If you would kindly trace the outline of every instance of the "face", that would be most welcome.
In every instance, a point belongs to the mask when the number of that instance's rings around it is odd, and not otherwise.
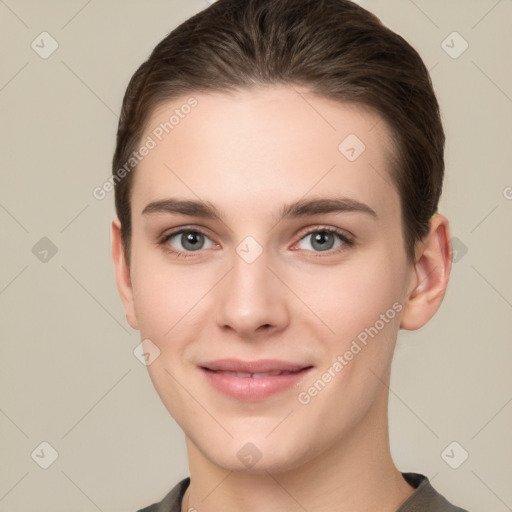
[[[338,446],[373,417],[385,421],[382,404],[393,350],[414,272],[405,257],[399,197],[389,178],[390,135],[384,121],[373,111],[311,95],[304,89],[278,86],[228,93],[194,94],[198,104],[159,140],[155,133],[189,97],[163,104],[152,116],[143,139],[150,137],[157,143],[137,166],[132,193],[132,228],[130,276],[122,292],[129,322],[139,330],[153,359],[147,368],[157,392],[194,447],[213,463],[234,471],[288,470]],[[268,369],[293,371],[272,376],[260,375]],[[261,458],[253,469],[247,462],[246,454]],[[243,366],[243,363],[274,361],[261,367]],[[235,370],[246,372],[242,377],[226,373]]]

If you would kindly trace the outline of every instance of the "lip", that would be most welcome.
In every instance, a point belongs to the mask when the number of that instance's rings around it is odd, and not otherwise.
[[[210,385],[218,391],[228,396],[241,400],[263,400],[274,394],[281,392],[301,382],[313,368],[313,366],[272,359],[268,359],[256,361],[245,361],[234,359],[222,359],[201,364],[199,368]],[[240,376],[222,373],[224,371],[245,374],[264,373],[281,371],[291,373],[258,377],[250,376]]]

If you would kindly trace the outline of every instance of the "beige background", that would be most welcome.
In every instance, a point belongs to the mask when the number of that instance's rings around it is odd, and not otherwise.
[[[160,498],[180,479],[188,475],[183,434],[161,404],[143,366],[132,352],[140,338],[128,325],[115,287],[110,257],[110,223],[113,213],[113,194],[99,202],[91,193],[109,177],[119,108],[128,79],[158,41],[183,20],[207,6],[206,0],[99,1],[43,1],[0,0],[2,63],[0,74],[1,157],[0,221],[2,225],[0,279],[1,335],[0,372],[0,512],[134,511]],[[512,139],[511,0],[360,0],[417,49],[431,72],[442,110],[447,137],[446,159],[447,173],[440,211],[449,217],[458,250],[447,295],[439,314],[421,331],[400,333],[391,383],[390,424],[392,450],[399,469],[426,473],[440,492],[472,512],[504,511],[512,509],[512,379],[511,375],[512,279],[512,192],[511,153]],[[60,46],[45,60],[30,47],[43,30],[49,32]],[[470,44],[457,59],[448,55],[441,43],[455,30]],[[440,454],[453,440],[460,444],[450,453],[452,466],[466,450],[470,457],[455,470],[450,467]],[[50,460],[50,449],[38,446],[46,440],[59,454],[48,470],[37,465]],[[446,42],[454,53],[462,49],[463,40],[453,35]],[[48,237],[58,252],[44,254]]]

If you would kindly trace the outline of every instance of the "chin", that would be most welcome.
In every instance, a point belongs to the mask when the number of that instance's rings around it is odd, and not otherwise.
[[[206,450],[202,450],[204,455],[213,463],[229,471],[246,474],[263,474],[270,473],[275,474],[290,471],[304,464],[307,460],[307,454],[301,452],[298,446],[284,446],[281,440],[276,438],[275,442],[270,442],[264,438],[255,438],[251,441],[240,442],[240,440],[235,439],[222,443],[218,440],[215,444],[210,442],[206,444]],[[212,450],[212,445],[220,448]]]

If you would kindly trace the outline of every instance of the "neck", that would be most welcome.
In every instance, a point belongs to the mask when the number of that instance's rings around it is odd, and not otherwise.
[[[219,466],[205,456],[190,439],[186,437],[191,482],[182,504],[182,512],[197,510],[203,512],[237,512],[241,510],[252,512],[275,510],[286,512],[295,512],[300,509],[321,512],[333,512],[333,504],[338,512],[365,512],[376,509],[382,512],[395,512],[414,490],[403,478],[393,463],[389,447],[387,418],[387,389],[383,391],[363,420],[323,452],[295,468],[287,471],[233,472]]]

